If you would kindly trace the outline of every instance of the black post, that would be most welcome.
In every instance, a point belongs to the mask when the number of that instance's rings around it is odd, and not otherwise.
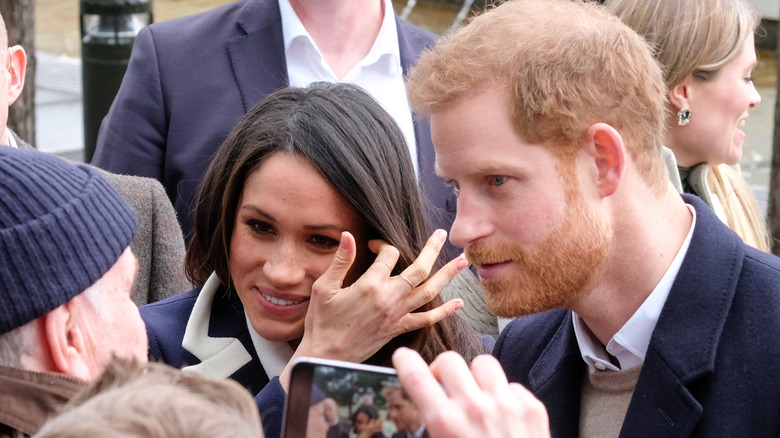
[[[98,131],[101,123],[108,111],[118,90],[127,67],[134,41],[139,31],[153,21],[152,10],[152,0],[80,0],[81,41],[84,131],[84,162],[89,163],[95,151]]]

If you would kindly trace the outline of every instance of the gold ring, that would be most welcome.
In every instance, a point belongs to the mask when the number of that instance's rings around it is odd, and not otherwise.
[[[412,282],[406,277],[403,274],[399,274],[399,276],[409,284],[412,289],[414,289],[414,286]]]
[[[393,267],[387,262],[383,260],[376,260],[379,262],[385,265],[392,271]]]

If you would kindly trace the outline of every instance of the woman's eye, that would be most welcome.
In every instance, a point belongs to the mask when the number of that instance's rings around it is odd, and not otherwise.
[[[310,243],[319,248],[328,249],[337,248],[339,244],[338,240],[325,236],[319,235],[315,235],[310,238]]]
[[[502,175],[494,175],[489,177],[489,183],[494,186],[500,186],[504,184],[506,180],[506,177]]]
[[[272,226],[266,222],[257,220],[249,220],[247,223],[252,230],[257,233],[266,235],[269,234],[273,234],[274,230]]]

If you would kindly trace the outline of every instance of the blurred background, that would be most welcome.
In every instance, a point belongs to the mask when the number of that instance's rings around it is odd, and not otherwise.
[[[35,115],[34,142],[39,149],[64,155],[77,160],[83,160],[84,139],[81,74],[81,41],[79,19],[79,0],[9,0],[13,2],[34,3],[35,79]],[[758,41],[760,63],[754,74],[762,102],[752,113],[746,124],[747,139],[744,148],[742,170],[765,210],[767,205],[776,94],[777,64],[774,48],[778,15],[780,11],[780,0],[750,0],[766,20],[765,28],[766,38]],[[466,17],[469,8],[463,8],[460,0],[442,1],[416,0],[392,0],[396,12],[419,26],[440,34],[457,25]],[[233,1],[229,0],[151,0],[153,5],[153,20],[157,22],[205,11]],[[465,0],[473,7],[482,6],[484,1]]]

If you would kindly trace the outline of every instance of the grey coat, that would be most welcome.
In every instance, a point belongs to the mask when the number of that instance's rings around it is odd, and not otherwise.
[[[186,278],[184,271],[184,261],[185,247],[182,232],[173,208],[161,183],[154,179],[134,176],[114,174],[98,169],[107,180],[133,209],[138,219],[138,229],[130,247],[138,260],[138,272],[132,293],[132,299],[138,306],[160,300],[175,294],[192,289],[192,285]],[[13,133],[20,149],[35,149]]]

